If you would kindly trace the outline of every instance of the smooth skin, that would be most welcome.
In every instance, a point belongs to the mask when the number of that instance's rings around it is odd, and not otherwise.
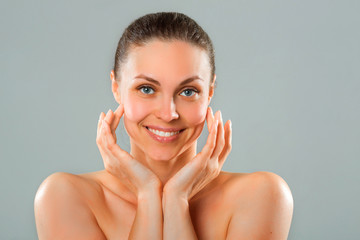
[[[293,201],[290,189],[282,177],[270,172],[236,173],[220,171],[231,150],[231,121],[223,122],[220,110],[213,114],[209,104],[214,92],[214,83],[210,84],[209,66],[206,53],[197,47],[181,41],[163,42],[158,39],[143,46],[133,49],[121,75],[121,81],[115,81],[114,72],[111,72],[112,88],[115,99],[119,104],[116,110],[100,114],[97,130],[96,142],[104,162],[104,170],[90,173],[74,174],[60,172],[50,175],[40,186],[36,195],[34,204],[36,224],[39,239],[210,239],[287,239],[293,212]],[[176,140],[168,143],[161,143],[149,137],[146,129],[147,125],[185,129]],[[126,130],[130,138],[131,152],[126,152],[116,143],[117,139],[115,132],[122,117]],[[209,133],[207,141],[201,153],[196,153],[196,141],[202,130],[206,120]],[[181,81],[195,75],[200,77],[182,86]],[[139,73],[152,77],[156,82],[139,77]]]
[[[188,201],[211,181],[219,175],[222,166],[231,149],[231,133],[230,120],[225,125],[225,132],[223,125],[220,110],[213,116],[211,108],[209,108],[207,114],[207,120],[209,128],[209,135],[206,143],[202,151],[198,154],[169,180],[163,188],[162,199],[162,208],[164,212],[164,239],[174,239],[178,238],[187,239],[196,239],[196,234],[191,223],[188,206]],[[102,156],[105,161],[105,165],[112,175],[129,179],[129,188],[134,190],[138,196],[141,195],[147,196],[148,194],[162,185],[161,181],[145,167],[117,145],[114,137],[116,128],[123,113],[123,107],[120,105],[114,114],[110,110],[107,115],[101,114],[99,122],[99,135],[98,142]],[[130,238],[135,237],[139,239],[149,238],[154,235],[154,239],[162,239],[162,226],[161,209],[159,209],[156,219],[153,214],[147,223],[145,217],[139,217],[135,219],[135,225],[130,234]],[[174,213],[179,214],[180,221],[176,221],[178,218],[174,218]],[[149,229],[144,230],[144,225],[148,225]],[[180,210],[183,205],[184,212],[180,212]],[[153,211],[153,206],[150,206]],[[184,218],[188,221],[183,221]]]

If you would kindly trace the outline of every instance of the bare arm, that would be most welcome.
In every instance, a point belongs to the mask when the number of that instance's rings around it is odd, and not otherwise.
[[[98,239],[96,240],[106,239],[97,222],[94,216],[81,195],[72,182],[70,174],[60,172],[51,175],[41,184],[37,192],[34,203],[35,218],[38,237],[41,240],[72,239],[76,240],[87,239]]]
[[[161,201],[161,189],[157,187],[145,192],[138,195],[138,201],[137,210],[134,222],[129,235],[130,240],[136,239],[161,240],[162,238],[163,221]]]
[[[189,204],[187,200],[181,199],[175,196],[168,195],[164,194],[163,199],[164,224],[163,234],[164,236],[164,240],[171,240],[182,239],[193,240],[198,239],[191,220],[189,209]]]

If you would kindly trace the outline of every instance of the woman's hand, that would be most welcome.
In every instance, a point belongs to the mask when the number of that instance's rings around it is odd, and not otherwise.
[[[232,134],[231,123],[229,119],[223,127],[223,122],[220,110],[214,116],[210,107],[209,106],[207,113],[206,119],[209,131],[209,135],[206,143],[201,152],[197,154],[194,158],[175,174],[165,185],[163,190],[164,194],[169,194],[173,196],[181,198],[188,201],[197,193],[202,189],[210,182],[218,176],[227,157],[231,150],[231,138]]]
[[[106,115],[102,112],[101,112],[98,124],[96,142],[102,157],[106,171],[116,177],[121,178],[133,193],[139,196],[139,193],[145,192],[153,189],[154,188],[161,188],[161,182],[157,176],[152,171],[136,160],[127,152],[119,147],[116,143],[116,135],[115,131],[124,112],[123,106],[121,103],[114,113],[110,109]]]

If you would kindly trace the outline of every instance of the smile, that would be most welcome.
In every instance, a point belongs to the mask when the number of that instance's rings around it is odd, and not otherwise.
[[[165,137],[163,136],[167,137],[172,136],[179,133],[181,131],[171,132],[166,132],[157,130],[147,127],[148,130],[157,135],[160,136]]]
[[[147,129],[150,136],[155,140],[162,143],[166,143],[171,142],[177,139],[185,129],[160,129],[162,128],[156,129],[148,126],[144,127]],[[156,128],[158,128],[157,126]]]

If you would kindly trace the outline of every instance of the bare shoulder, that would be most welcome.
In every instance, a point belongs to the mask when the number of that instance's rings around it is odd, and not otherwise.
[[[35,202],[42,201],[46,196],[46,199],[50,199],[55,196],[61,199],[65,197],[68,199],[85,202],[89,198],[98,195],[102,191],[100,186],[97,181],[92,179],[90,174],[79,174],[79,175],[63,172],[56,172],[47,177],[41,184],[38,189],[35,198]]]
[[[262,194],[266,193],[270,194],[271,193],[275,194],[275,193],[284,195],[282,196],[290,199],[288,200],[292,200],[290,188],[284,179],[280,176],[272,172],[262,171],[258,171],[251,173],[233,173],[231,180],[234,182],[233,187],[239,190],[243,190],[248,191],[248,194]]]
[[[274,197],[282,197],[291,202],[293,201],[291,191],[288,185],[284,179],[280,176],[272,172],[258,171],[259,172],[247,173],[242,173],[222,172],[222,182],[226,182],[226,187],[228,191],[229,196],[241,194],[243,197],[247,197],[252,198],[262,194],[266,194],[270,195]]]
[[[260,171],[251,173],[232,173],[228,181],[228,195],[229,203],[232,207],[232,215],[228,230],[228,239],[237,238],[234,236],[243,236],[243,239],[287,239],[288,233],[290,228],[293,211],[293,198],[289,186],[281,176],[271,172]]]
[[[39,187],[34,200],[34,206],[36,225],[39,239],[106,239],[98,226],[95,218],[87,201],[97,192],[96,184],[81,176],[63,172],[58,172],[50,175],[43,181]]]

